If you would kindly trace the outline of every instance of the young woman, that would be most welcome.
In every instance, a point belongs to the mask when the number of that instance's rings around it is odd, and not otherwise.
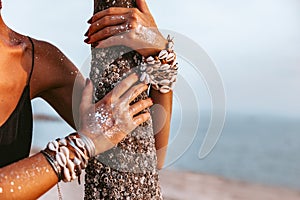
[[[152,100],[148,99],[132,104],[132,100],[148,87],[144,84],[138,83],[138,75],[131,74],[112,91],[96,104],[92,104],[93,85],[89,80],[84,83],[84,78],[80,77],[75,86],[78,90],[79,98],[74,100],[75,116],[80,116],[80,119],[73,119],[72,106],[72,94],[76,76],[77,68],[72,63],[64,54],[51,44],[22,35],[10,29],[4,22],[0,13],[0,168],[0,199],[35,199],[42,195],[60,180],[68,182],[77,178],[85,167],[88,159],[113,147],[138,125],[150,118],[150,113],[140,113],[140,111],[152,105]],[[28,158],[31,143],[32,131],[32,114],[30,100],[39,97],[46,100],[60,115],[66,121],[75,129],[75,121],[79,121],[78,131],[64,138],[50,142],[42,152]],[[104,113],[107,118],[103,121],[97,121],[97,116]],[[3,4],[0,0],[0,9]],[[108,124],[108,120],[113,123]],[[98,112],[101,107],[101,113]]]
[[[138,127],[132,132],[114,148],[100,155],[96,158],[91,159],[86,170],[85,195],[85,199],[145,199],[149,200],[158,199],[162,199],[161,191],[159,186],[158,169],[162,168],[166,153],[166,147],[168,143],[172,105],[172,90],[165,84],[174,81],[174,77],[169,79],[163,71],[171,71],[176,68],[176,64],[174,60],[175,54],[169,49],[171,40],[167,41],[160,33],[150,12],[145,0],[136,0],[137,8],[123,8],[113,7],[97,13],[90,20],[91,25],[86,35],[87,37],[86,42],[100,48],[109,47],[116,45],[121,45],[129,47],[137,51],[145,58],[142,64],[145,69],[137,69],[142,72],[141,80],[148,79],[147,82],[152,84],[150,95],[155,104],[159,104],[161,108],[152,113],[152,118],[142,125]],[[126,69],[137,68],[138,64],[133,64],[126,61],[123,57],[116,56],[119,60],[109,65],[98,69],[99,73],[93,72],[91,77],[94,81],[96,85],[101,85],[99,99],[111,90],[112,86],[118,82],[123,75]],[[148,94],[144,93],[138,98],[146,98]],[[149,81],[151,77],[154,79],[158,78],[159,84],[154,80]],[[156,68],[160,68],[157,73],[153,73]],[[106,52],[108,56],[114,52]]]

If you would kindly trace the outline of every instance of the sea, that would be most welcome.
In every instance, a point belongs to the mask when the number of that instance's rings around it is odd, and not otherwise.
[[[300,190],[300,126],[299,119],[291,117],[283,117],[271,115],[253,114],[227,112],[224,125],[220,137],[212,151],[205,157],[200,159],[199,154],[200,148],[207,130],[207,126],[200,126],[192,140],[187,143],[183,140],[174,146],[173,142],[179,134],[183,138],[190,133],[195,131],[195,129],[185,129],[184,132],[178,132],[179,129],[180,119],[175,111],[171,125],[170,145],[166,161],[165,168],[170,169],[215,175],[230,179],[272,186],[276,186]],[[64,122],[53,110],[44,107],[34,101],[34,113],[36,117],[34,121],[34,126],[33,149],[40,149],[44,148],[48,141],[61,137],[74,131],[71,127]],[[198,124],[208,124],[209,120],[209,116],[202,117]],[[182,152],[178,153],[174,157],[174,149],[184,149]],[[194,124],[186,124],[180,126],[191,127],[195,127]],[[48,116],[45,120],[42,116]]]

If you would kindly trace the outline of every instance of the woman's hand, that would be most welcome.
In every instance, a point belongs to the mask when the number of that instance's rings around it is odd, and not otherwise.
[[[129,133],[142,123],[148,120],[150,116],[149,112],[139,113],[153,104],[151,99],[141,100],[131,105],[130,104],[136,97],[148,88],[148,86],[142,83],[136,84],[138,77],[136,74],[132,74],[122,81],[109,93],[101,100],[95,104],[92,103],[93,84],[88,80],[82,95],[82,101],[80,107],[81,124],[80,127],[79,132],[92,140],[96,148],[96,155],[105,151],[111,148],[117,144]]]
[[[167,41],[162,35],[159,31],[153,17],[150,12],[145,0],[137,0],[136,2],[138,8],[126,8],[112,7],[103,11],[96,13],[89,21],[91,24],[86,34],[88,38],[84,41],[89,44],[93,44],[94,47],[99,48],[103,48],[111,46],[120,45],[127,46],[135,50],[145,57],[151,55],[157,54],[161,50],[166,48]]]

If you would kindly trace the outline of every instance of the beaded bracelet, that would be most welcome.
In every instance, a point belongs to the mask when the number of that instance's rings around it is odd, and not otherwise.
[[[60,182],[62,180],[65,182],[69,182],[78,178],[78,182],[80,185],[80,177],[82,170],[86,168],[89,158],[94,155],[95,150],[93,145],[91,145],[90,139],[84,136],[77,133],[73,133],[68,136],[64,138],[60,138],[48,143],[46,149],[41,151],[52,167],[56,173]]]
[[[162,93],[168,93],[174,87],[177,77],[178,71],[178,67],[176,61],[176,55],[173,49],[174,42],[172,37],[168,36],[167,38],[168,42],[166,49],[162,50],[157,56],[149,56],[148,58],[144,58],[140,65],[138,70],[140,75],[140,81],[146,84],[151,84],[152,88],[161,92]]]

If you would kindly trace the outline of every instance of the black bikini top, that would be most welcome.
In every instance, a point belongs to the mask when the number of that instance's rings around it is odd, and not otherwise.
[[[32,64],[30,73],[27,82],[20,99],[15,109],[7,120],[0,128],[0,167],[7,165],[29,156],[31,146],[32,136],[32,123],[33,123],[31,102],[30,95],[30,81],[34,66],[34,44],[31,38],[28,37],[32,45]]]

